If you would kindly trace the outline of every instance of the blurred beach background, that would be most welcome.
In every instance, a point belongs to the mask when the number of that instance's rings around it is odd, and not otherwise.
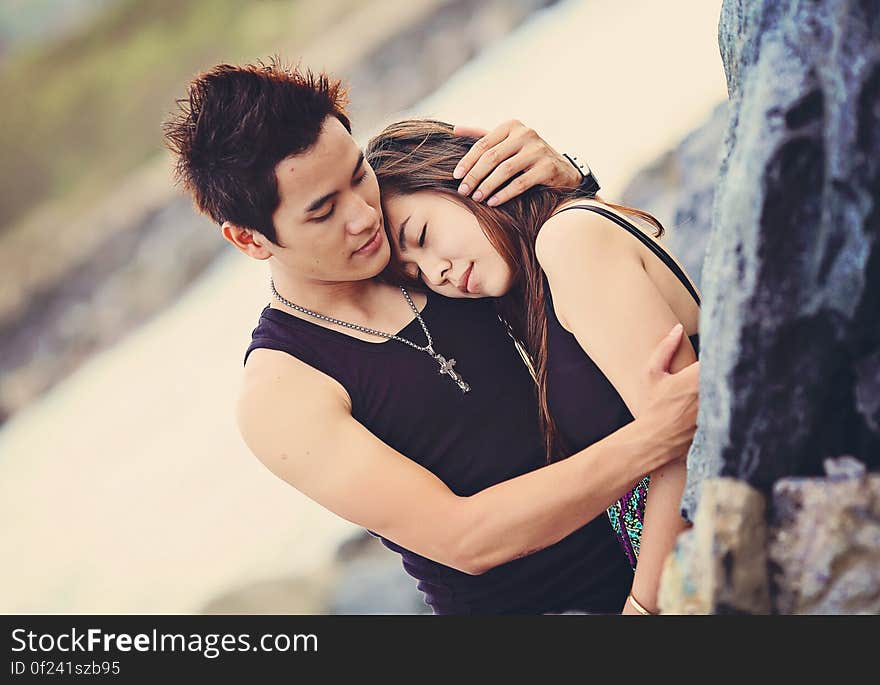
[[[235,252],[171,182],[170,156],[162,149],[160,125],[194,74],[219,62],[248,62],[276,54],[349,81],[352,119],[359,142],[402,115],[421,115],[490,128],[507,119],[519,118],[557,149],[590,161],[607,200],[618,201],[632,179],[701,125],[728,96],[716,37],[721,0],[328,0],[321,2],[286,0],[8,0],[0,6],[0,88],[7,99],[0,115],[0,270],[0,549],[0,613],[428,613],[398,557],[349,522],[338,518],[272,475],[249,453],[237,432],[233,413],[246,345],[269,296],[266,266]]]

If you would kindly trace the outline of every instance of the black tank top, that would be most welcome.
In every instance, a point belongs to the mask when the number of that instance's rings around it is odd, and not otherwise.
[[[366,342],[267,306],[262,312],[245,355],[260,347],[285,351],[340,382],[351,398],[353,417],[384,442],[437,475],[456,495],[467,496],[545,465],[533,380],[489,300],[449,299],[430,293],[422,314],[439,353],[457,360],[456,369],[472,388],[464,395],[450,378],[439,375],[437,363],[426,354],[393,340],[380,343]],[[416,581],[435,614],[535,614],[576,610],[594,613],[619,613],[631,585],[632,571],[620,549],[606,517],[600,516],[555,544],[527,556],[499,565],[480,575],[467,574],[414,553],[372,532],[385,546],[401,555],[404,568]],[[420,345],[427,343],[416,318],[398,334]]]
[[[545,277],[545,307],[547,314],[547,385],[548,407],[555,421],[567,455],[577,452],[611,434],[635,419],[611,382],[583,349],[574,335],[564,328],[555,315],[549,285]],[[635,566],[648,478],[609,511],[615,532],[632,566]],[[665,251],[633,225],[612,212],[595,206],[576,205],[561,210],[582,209],[595,212],[613,221],[634,235],[652,250],[675,274],[686,287],[699,307],[700,301],[693,287],[680,268]],[[617,520],[628,515],[636,528],[625,533]],[[689,338],[699,359],[699,333],[694,333]]]

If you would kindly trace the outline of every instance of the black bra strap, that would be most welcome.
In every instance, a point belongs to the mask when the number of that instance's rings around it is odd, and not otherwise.
[[[572,209],[582,209],[595,212],[613,221],[630,232],[640,240],[660,258],[685,286],[696,302],[700,307],[700,300],[692,285],[680,268],[665,251],[633,225],[623,219],[616,214],[606,209],[593,206],[574,205],[560,210],[553,215]]]

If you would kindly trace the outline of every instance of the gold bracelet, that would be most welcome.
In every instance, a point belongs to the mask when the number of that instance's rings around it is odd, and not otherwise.
[[[628,594],[628,600],[633,607],[642,615],[655,615],[654,613],[648,610],[643,606],[634,598],[632,594]]]

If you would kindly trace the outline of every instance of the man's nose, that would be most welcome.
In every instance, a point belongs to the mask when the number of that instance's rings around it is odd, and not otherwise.
[[[357,234],[375,229],[378,222],[379,216],[378,211],[362,198],[357,197],[351,211],[352,211],[351,217],[347,224],[348,231],[353,234]]]

